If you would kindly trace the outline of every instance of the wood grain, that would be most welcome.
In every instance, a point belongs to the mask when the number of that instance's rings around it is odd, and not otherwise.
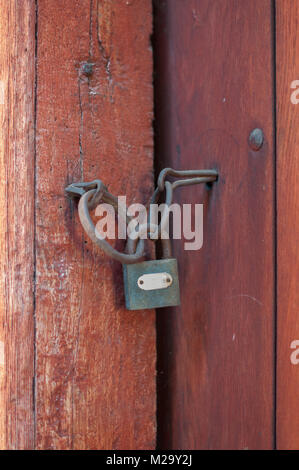
[[[64,189],[69,182],[101,178],[114,194],[127,195],[129,202],[145,202],[152,190],[153,143],[152,132],[153,107],[151,34],[152,26],[151,0],[132,1],[118,0],[66,0],[62,2],[38,0],[37,72],[37,184],[36,223],[37,251],[36,308],[37,337],[36,348],[37,371],[36,426],[36,445],[38,449],[152,449],[155,445],[156,413],[155,372],[155,316],[153,311],[125,311],[121,265],[109,259],[83,235],[75,206],[64,196]],[[92,64],[92,74],[85,74],[85,62]]]
[[[299,259],[298,245],[299,233],[298,203],[299,199],[298,179],[299,169],[299,155],[298,151],[299,135],[298,131],[299,121],[299,106],[291,102],[291,96],[295,90],[291,86],[292,82],[299,79],[299,59],[298,55],[299,41],[298,19],[299,15],[299,2],[288,0],[284,1],[276,0],[276,7],[277,83],[277,230],[277,265],[278,269],[277,286],[278,327],[277,338],[278,342],[277,355],[277,449],[299,449],[299,413],[298,400],[299,378],[299,365],[291,364],[291,354],[296,351],[290,348],[293,341],[299,340],[299,291],[298,287],[299,279],[298,267]]]
[[[198,252],[185,252],[181,240],[174,245],[179,262],[182,306],[172,311],[158,313],[158,321],[158,424],[158,444],[160,448],[184,449],[271,449],[274,445],[274,336],[275,325],[274,292],[274,198],[273,89],[272,4],[271,0],[243,2],[232,0],[155,1],[156,91],[156,138],[157,162],[160,167],[169,165],[180,169],[218,168],[220,176],[213,188],[197,187],[182,190],[175,196],[178,202],[204,203],[204,247]],[[265,136],[262,148],[256,152],[249,147],[248,136],[255,127],[262,128]]]
[[[29,449],[34,447],[33,383],[34,371],[34,328],[33,305],[34,251],[34,80],[35,9],[34,2],[27,0],[20,2],[0,0],[0,178],[2,185],[0,200],[0,218],[1,222],[0,239],[0,449]]]

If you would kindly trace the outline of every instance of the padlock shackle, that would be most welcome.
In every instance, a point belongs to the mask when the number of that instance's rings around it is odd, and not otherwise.
[[[146,239],[148,234],[156,235],[156,240],[153,238],[150,239],[155,241],[158,240],[159,227],[155,224],[146,223],[138,227],[138,234],[140,238],[146,235]],[[162,257],[163,259],[167,258],[171,258],[172,254],[172,250],[171,243],[168,232],[162,231],[162,237],[164,233],[166,238],[160,238],[162,245]],[[132,254],[136,252],[137,246],[137,241],[141,238],[132,239],[130,236],[127,241],[126,248],[126,253]]]

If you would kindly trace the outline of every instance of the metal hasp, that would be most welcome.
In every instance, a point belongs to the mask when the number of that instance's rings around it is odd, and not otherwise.
[[[126,308],[129,310],[139,310],[172,306],[178,306],[180,303],[180,297],[177,260],[173,258],[167,259],[147,261],[139,263],[127,265],[123,264],[124,286],[125,290]],[[148,290],[141,289],[138,284],[138,279],[144,275],[158,273],[165,273],[165,272],[170,274],[173,282],[168,287]]]
[[[110,204],[118,212],[118,198],[110,193],[101,180],[97,180],[87,183],[74,183],[65,188],[69,198],[79,198],[78,212],[81,223],[86,233],[92,241],[100,247],[107,255],[123,264],[124,285],[126,306],[128,310],[140,310],[180,305],[180,297],[177,260],[171,256],[171,247],[167,227],[169,219],[169,213],[168,209],[172,202],[174,190],[182,186],[204,183],[211,184],[217,180],[218,174],[216,170],[187,170],[179,171],[166,167],[159,175],[157,187],[148,205],[157,204],[164,193],[164,210],[162,211],[160,223],[151,224],[151,217],[142,225],[138,225],[138,235],[136,240],[130,237],[129,232],[125,252],[121,252],[117,250],[105,240],[97,237],[94,223],[89,212],[93,210],[102,202]],[[145,261],[145,238],[154,241],[161,240],[163,251],[162,259]],[[127,216],[127,208],[124,215],[128,226],[134,217]],[[168,181],[168,177],[177,179],[173,182]],[[165,230],[167,235],[165,239]]]

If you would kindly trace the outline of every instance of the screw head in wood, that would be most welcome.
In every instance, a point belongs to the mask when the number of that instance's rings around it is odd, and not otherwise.
[[[262,147],[264,140],[264,136],[263,132],[260,128],[256,128],[250,133],[249,138],[249,146],[250,146],[252,150],[257,151]]]

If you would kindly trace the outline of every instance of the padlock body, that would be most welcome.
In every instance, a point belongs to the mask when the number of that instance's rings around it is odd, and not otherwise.
[[[171,259],[166,259],[147,261],[139,263],[127,265],[123,265],[124,284],[126,307],[129,310],[139,310],[157,308],[180,305],[180,298],[178,272],[177,260],[173,258]],[[172,284],[165,288],[149,290],[144,290],[139,287],[138,280],[141,276],[155,273],[169,273],[172,279]]]

